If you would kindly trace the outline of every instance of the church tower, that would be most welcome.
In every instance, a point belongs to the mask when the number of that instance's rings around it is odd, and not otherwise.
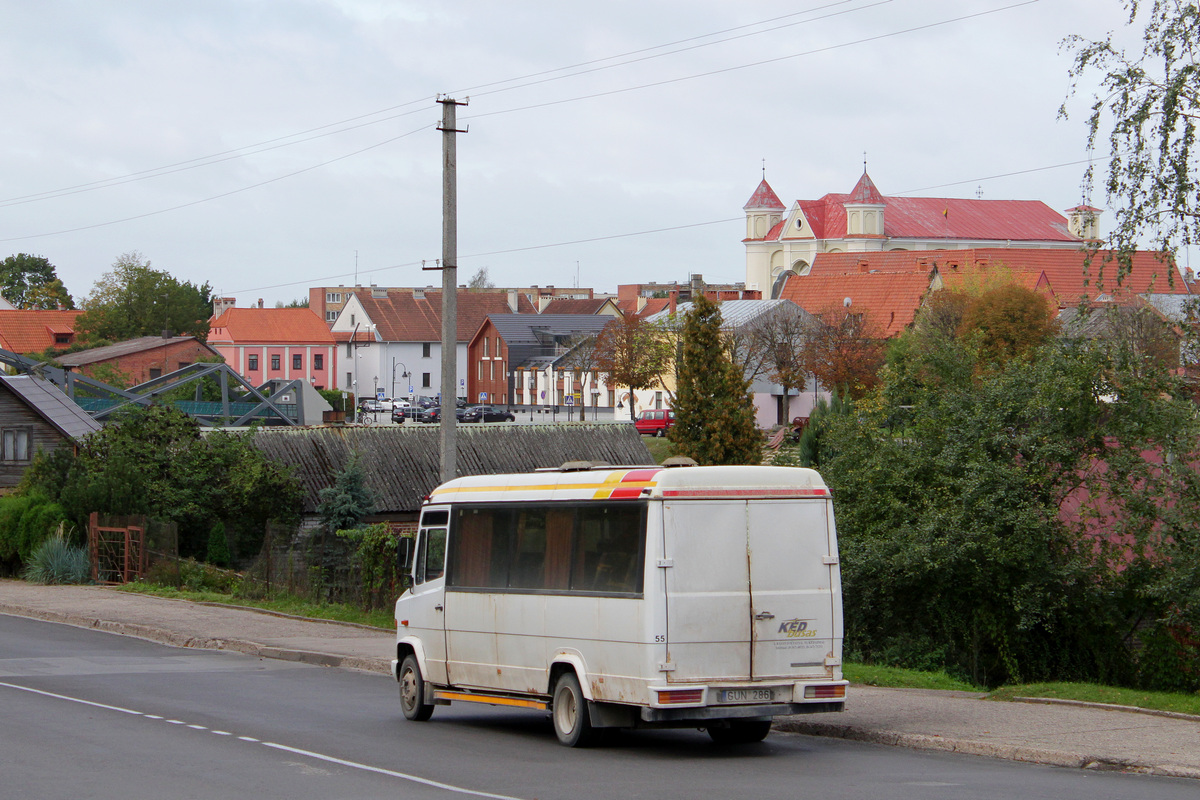
[[[764,297],[771,285],[771,266],[772,250],[778,249],[778,242],[773,248],[765,240],[769,233],[781,220],[786,208],[763,176],[762,180],[744,207],[746,219],[746,233],[743,241],[746,246],[746,288],[764,291]]]
[[[885,200],[864,169],[864,173],[851,193],[849,198],[843,205],[846,211],[846,227],[847,251],[861,251],[882,250],[885,238],[884,225]]]

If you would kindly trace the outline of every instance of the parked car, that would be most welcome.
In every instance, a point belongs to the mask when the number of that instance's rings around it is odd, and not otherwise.
[[[393,423],[400,424],[404,423],[409,410],[406,406],[395,405],[391,412],[391,419]]]
[[[658,437],[663,437],[673,424],[675,418],[674,411],[670,409],[650,409],[640,412],[634,424],[636,429],[640,434]]]
[[[359,411],[363,413],[377,413],[391,410],[391,401],[382,401],[374,399],[363,399],[359,405]]]
[[[509,411],[491,406],[473,406],[464,410],[462,414],[459,418],[463,423],[478,422],[515,421],[515,415]]]
[[[440,422],[440,407],[435,405],[430,407],[418,407],[411,410],[410,417],[413,422],[428,423],[436,423]]]

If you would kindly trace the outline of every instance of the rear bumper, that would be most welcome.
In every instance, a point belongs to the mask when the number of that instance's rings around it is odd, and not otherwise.
[[[756,705],[728,705],[684,708],[656,708],[644,707],[640,709],[640,717],[643,722],[654,723],[673,723],[693,721],[708,721],[720,719],[745,719],[749,718],[762,719],[776,716],[834,712],[841,712],[844,708],[844,701],[837,702],[772,704]]]

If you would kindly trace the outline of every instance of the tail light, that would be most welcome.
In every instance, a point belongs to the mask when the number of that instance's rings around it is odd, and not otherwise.
[[[829,685],[806,686],[804,692],[804,699],[841,699],[845,697],[845,684]]]

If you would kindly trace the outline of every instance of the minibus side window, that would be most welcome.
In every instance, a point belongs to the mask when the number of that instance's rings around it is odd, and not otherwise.
[[[642,593],[645,522],[642,508],[635,506],[613,507],[580,508],[578,516],[578,538],[571,579],[571,590],[578,591],[621,592]]]
[[[446,528],[422,529],[418,538],[415,571],[415,583],[419,584],[439,578],[444,574],[445,564]]]
[[[451,544],[450,573],[448,579],[450,585],[477,588],[506,588],[508,584],[508,571],[513,533],[511,521],[513,514],[506,509],[466,508],[456,510],[454,523],[455,535]]]

